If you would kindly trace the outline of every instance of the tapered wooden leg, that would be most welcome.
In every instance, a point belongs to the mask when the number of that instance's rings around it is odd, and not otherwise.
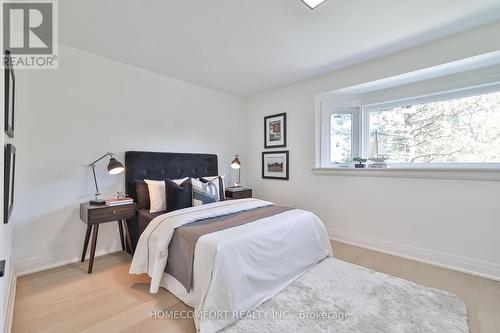
[[[126,220],[122,220],[125,231],[126,236],[127,240],[127,244],[130,250],[131,254],[135,253],[134,252],[134,249],[133,249],[131,240],[130,235],[128,228],[128,226]]]
[[[93,227],[92,240],[90,257],[89,262],[88,273],[91,274],[92,272],[93,265],[95,254],[97,240],[99,225],[97,224],[96,223]]]
[[[91,229],[92,229],[91,225],[87,225],[86,233],[83,247],[83,251],[81,259],[81,262],[84,262],[88,246],[89,238],[90,240]]]
[[[119,227],[119,231],[120,239],[122,247],[122,250],[125,251],[125,242],[124,238],[122,220],[118,220],[120,221],[117,221]]]

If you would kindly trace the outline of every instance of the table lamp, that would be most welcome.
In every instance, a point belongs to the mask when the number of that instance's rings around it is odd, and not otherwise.
[[[93,162],[88,165],[93,168],[92,169],[95,186],[96,191],[95,196],[95,200],[90,200],[90,205],[101,205],[105,203],[105,201],[97,197],[102,194],[99,192],[98,185],[95,172],[95,165],[100,161],[109,155],[110,159],[107,168],[109,174],[118,174],[124,171],[125,169],[122,163],[117,160],[113,157],[113,154],[108,152]]]
[[[237,155],[236,153],[235,158],[231,163],[231,168],[239,170],[238,171],[238,178],[237,182],[234,183],[233,186],[234,187],[236,188],[241,187],[240,180],[240,171],[241,165],[240,161],[238,157],[238,153]]]

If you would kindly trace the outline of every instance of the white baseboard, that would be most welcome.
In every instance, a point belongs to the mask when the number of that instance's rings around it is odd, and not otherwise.
[[[63,252],[50,254],[19,260],[15,262],[15,270],[18,276],[22,276],[49,269],[73,263],[81,261],[81,249],[75,249],[73,250],[65,251]],[[122,251],[121,246],[117,246],[106,249],[101,249],[96,251],[95,257],[97,257],[115,252]],[[86,258],[88,260],[88,253]]]
[[[6,296],[6,301],[4,311],[4,326],[3,333],[10,333],[12,328],[12,324],[14,308],[15,295],[16,291],[17,277],[15,271],[13,267],[12,267],[9,275],[10,279],[9,278],[8,288]]]
[[[500,265],[469,258],[457,256],[395,242],[373,238],[327,228],[329,236],[332,240],[396,256],[457,271],[493,280],[500,281]]]

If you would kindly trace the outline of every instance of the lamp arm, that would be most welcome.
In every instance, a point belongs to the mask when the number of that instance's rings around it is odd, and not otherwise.
[[[93,166],[98,162],[104,158],[108,156],[113,157],[113,154],[109,152],[99,158],[93,162],[89,164],[89,166]]]
[[[95,169],[95,164],[91,164],[93,175],[96,191],[95,196],[97,201],[99,195],[100,195],[97,182],[96,178]]]
[[[108,156],[113,157],[113,154],[108,152],[109,153],[107,153],[99,158],[93,162],[88,165],[92,167],[93,177],[96,190],[95,197],[97,201],[99,195],[100,195],[98,187],[97,179],[96,178],[95,167],[96,163]]]

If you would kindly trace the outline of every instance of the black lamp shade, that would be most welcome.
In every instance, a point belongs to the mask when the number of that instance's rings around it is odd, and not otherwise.
[[[124,171],[124,167],[123,164],[118,161],[113,157],[111,157],[109,162],[107,168],[109,174],[118,174]]]

